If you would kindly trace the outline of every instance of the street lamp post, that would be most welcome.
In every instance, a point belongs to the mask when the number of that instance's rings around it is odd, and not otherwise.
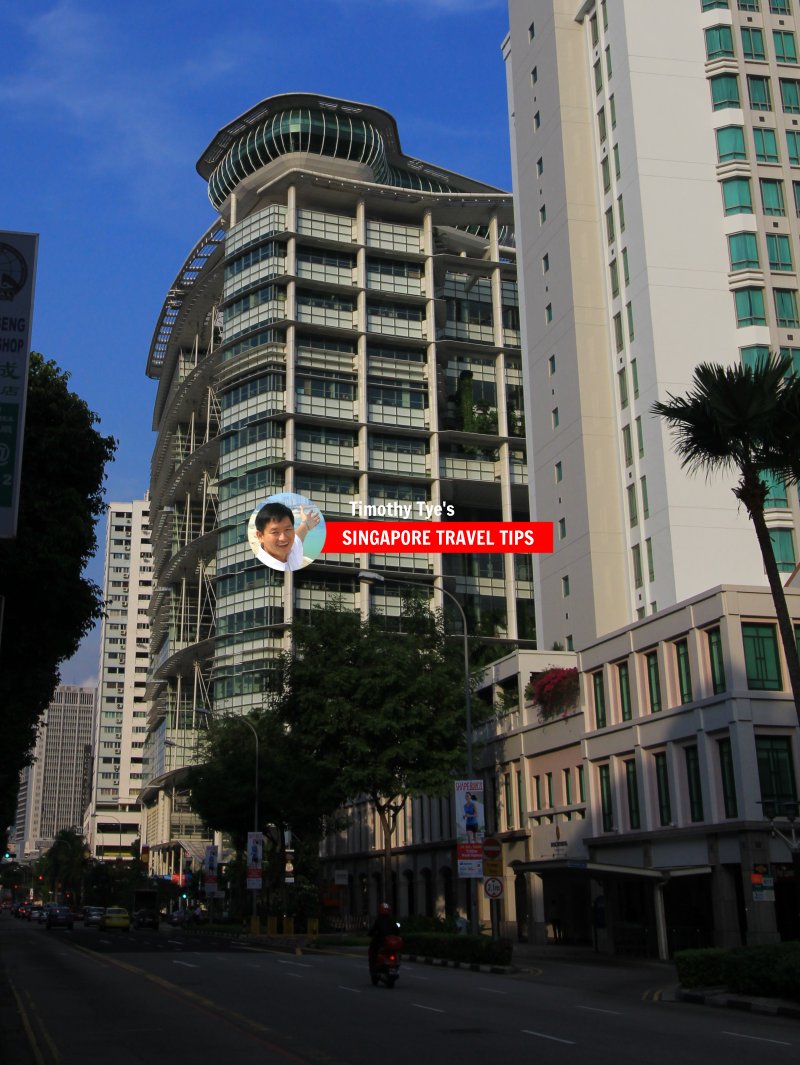
[[[474,769],[472,715],[468,631],[466,615],[458,599],[441,584],[438,589],[455,604],[461,619],[464,661],[464,685],[467,773],[468,777],[473,778]],[[471,932],[478,934],[477,894],[475,878],[469,878],[468,890],[470,902],[470,916]],[[383,575],[370,570],[363,570],[358,572],[358,580],[364,584],[371,585],[388,583]],[[421,587],[419,583],[401,578],[392,578],[390,582],[417,588]],[[440,578],[435,577],[434,582]]]

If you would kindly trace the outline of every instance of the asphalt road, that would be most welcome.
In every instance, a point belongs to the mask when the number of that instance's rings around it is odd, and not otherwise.
[[[556,1065],[567,1063],[678,1065],[746,1065],[768,1056],[771,1064],[800,1061],[800,1023],[665,1001],[657,984],[669,971],[645,966],[547,961],[525,975],[493,975],[405,963],[395,989],[372,988],[362,956],[271,953],[234,940],[203,937],[167,929],[111,934],[94,929],[48,930],[6,916],[0,919],[0,965],[11,987],[0,1003],[0,1035],[7,1065],[168,1065],[184,1061],[212,1061],[307,1065],[421,1065],[430,1061],[468,1065],[517,1060]]]

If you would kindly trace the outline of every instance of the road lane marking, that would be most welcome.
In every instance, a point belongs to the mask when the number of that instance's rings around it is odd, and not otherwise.
[[[615,1015],[621,1015],[620,1011],[617,1011],[586,1006],[582,1005],[579,1005],[574,1008],[579,1009],[606,1014]]]
[[[313,966],[307,963],[296,962],[283,959],[279,959],[279,964],[294,966],[295,967],[312,968]]]
[[[300,979],[304,978],[302,974],[292,973],[290,972],[285,974],[287,977]]]
[[[480,987],[477,989],[487,993],[491,993],[501,995],[507,995],[508,992],[492,988],[484,987]]]
[[[556,1037],[543,1033],[522,1029],[523,1034],[528,1034],[537,1037],[567,1045],[576,1045],[574,1041]]]
[[[415,1008],[419,1008],[427,1011],[434,1012],[441,1014],[445,1012],[444,1010],[422,1005],[415,1003],[411,1003]]]
[[[197,968],[198,966],[194,964],[190,963],[185,963],[187,962],[173,960],[173,964],[182,966],[186,967]]]
[[[728,1035],[733,1037],[768,1043],[776,1045],[788,1046],[792,1046],[793,1044],[789,1042],[782,1041],[749,1035],[747,1034],[728,1031],[723,1030],[723,1034]]]
[[[361,993],[361,989],[350,987],[346,985],[338,985],[339,989],[349,991],[355,993]]]

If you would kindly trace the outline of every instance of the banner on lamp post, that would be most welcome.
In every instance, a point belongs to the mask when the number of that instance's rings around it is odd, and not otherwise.
[[[263,839],[263,832],[249,832],[247,839],[247,881],[246,886],[248,890],[260,890],[262,886]]]
[[[458,877],[478,879],[483,877],[483,842],[485,833],[484,789],[483,780],[459,780],[455,782],[456,834]]]
[[[205,889],[206,896],[213,896],[217,894],[218,878],[218,846],[209,844],[206,848],[203,862]]]

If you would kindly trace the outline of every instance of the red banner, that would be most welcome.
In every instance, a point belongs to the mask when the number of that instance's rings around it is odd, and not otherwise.
[[[397,522],[362,522],[327,522],[325,544],[322,553],[460,553],[465,552],[488,553],[548,553],[553,551],[553,524],[549,522]]]

